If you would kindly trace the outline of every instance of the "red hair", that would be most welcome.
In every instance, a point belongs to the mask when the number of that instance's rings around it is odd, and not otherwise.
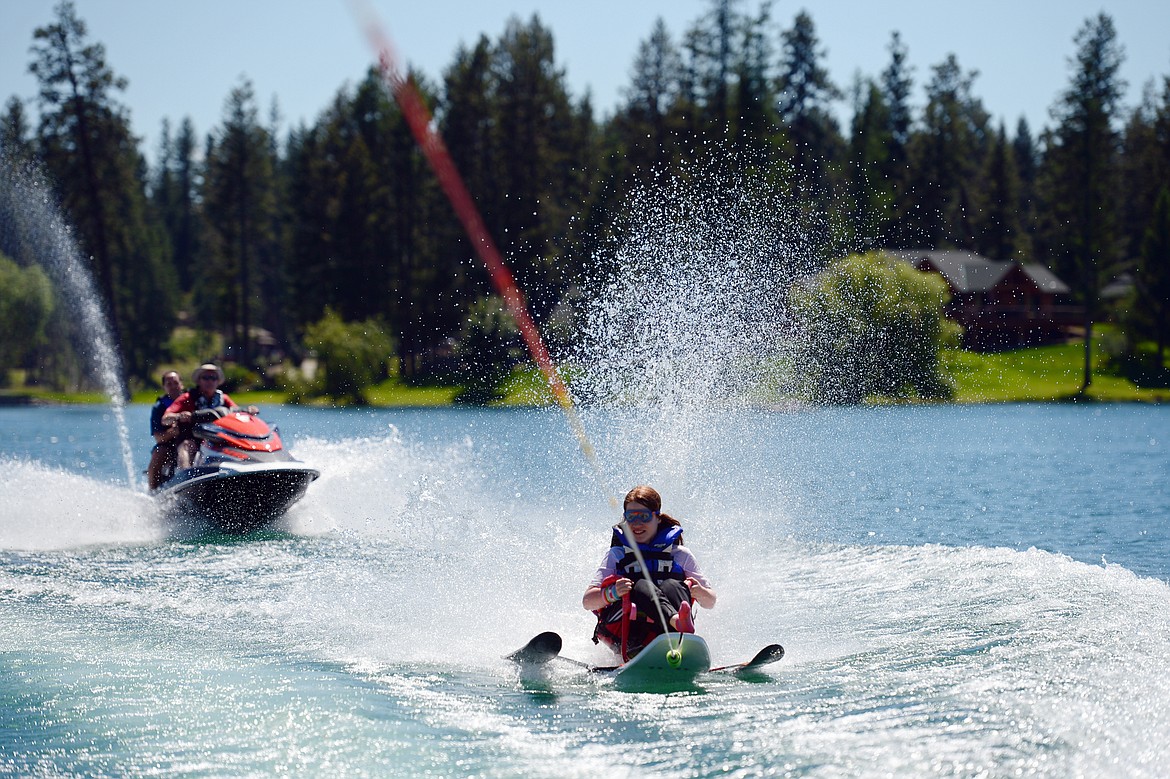
[[[661,512],[662,500],[661,495],[653,488],[648,485],[638,485],[627,493],[623,502],[623,511],[630,503],[637,502],[658,513],[660,522],[676,526],[680,525],[679,521],[669,515]]]

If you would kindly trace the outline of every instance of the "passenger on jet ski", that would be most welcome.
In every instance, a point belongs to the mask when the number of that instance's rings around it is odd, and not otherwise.
[[[174,425],[164,426],[161,419],[171,404],[183,393],[182,381],[177,371],[167,371],[161,378],[164,394],[160,395],[151,411],[150,422],[151,434],[155,442],[147,472],[149,489],[153,490],[167,480],[174,471],[177,460],[177,449],[180,442],[181,428]]]
[[[196,369],[193,375],[195,388],[180,395],[168,408],[161,421],[165,425],[178,425],[181,431],[178,449],[178,467],[182,469],[191,467],[199,448],[199,443],[194,437],[192,431],[192,420],[195,412],[207,409],[223,408],[231,410],[239,407],[226,393],[219,389],[225,378],[222,370],[216,364],[206,363]],[[258,413],[256,406],[249,406],[247,411],[252,414]]]
[[[716,594],[689,549],[683,545],[682,528],[677,520],[661,511],[661,495],[651,487],[643,485],[630,490],[624,501],[624,526],[620,524],[613,529],[611,546],[583,596],[583,607],[596,613],[598,622],[594,638],[615,647],[620,641],[623,599],[627,594],[637,607],[637,618],[629,624],[629,644],[631,649],[639,648],[662,631],[655,602],[659,603],[671,630],[694,632],[691,604],[695,601],[708,610],[716,604]],[[633,552],[635,543],[650,570],[649,580],[643,573]],[[626,538],[625,527],[629,528],[630,538]]]

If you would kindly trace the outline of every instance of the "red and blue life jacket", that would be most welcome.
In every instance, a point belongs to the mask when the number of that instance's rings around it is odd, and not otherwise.
[[[638,544],[638,549],[650,571],[650,578],[656,585],[670,579],[684,581],[687,577],[682,568],[674,559],[673,551],[682,544],[682,526],[662,524],[650,542]],[[619,653],[621,644],[622,602],[618,601],[594,612],[599,619],[593,637],[594,642],[603,642]],[[604,588],[623,577],[635,582],[644,577],[632,546],[621,529],[621,524],[613,528],[611,547],[621,547],[626,551],[617,563],[618,574],[607,577],[600,585]],[[661,628],[652,614],[638,613],[628,626],[628,638],[629,656],[635,654],[647,643],[661,632]]]
[[[638,548],[649,570],[650,578],[657,584],[667,579],[685,580],[686,576],[682,568],[674,559],[673,551],[682,544],[683,529],[678,525],[661,525],[653,538],[646,543],[638,544]],[[622,547],[626,552],[617,564],[617,571],[633,581],[644,577],[632,545],[622,532],[621,524],[613,527],[611,547]]]

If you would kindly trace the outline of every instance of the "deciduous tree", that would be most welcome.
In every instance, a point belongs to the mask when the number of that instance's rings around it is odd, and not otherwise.
[[[0,252],[0,330],[4,335],[0,340],[0,386],[5,386],[8,369],[27,367],[24,362],[45,340],[46,326],[55,305],[52,286],[46,274],[39,266],[31,265],[23,268],[4,254]]]
[[[940,348],[958,343],[958,326],[944,319],[942,309],[949,296],[947,284],[939,275],[920,272],[909,264],[875,251],[834,261],[820,274],[792,288],[790,303],[799,330],[796,362],[806,377],[808,394],[819,402],[856,404],[871,396],[947,398],[953,392],[939,368]]]

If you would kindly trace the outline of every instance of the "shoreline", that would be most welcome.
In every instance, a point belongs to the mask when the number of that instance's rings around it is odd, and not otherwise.
[[[1056,396],[1023,396],[996,398],[976,397],[941,400],[879,398],[853,406],[814,403],[795,399],[743,404],[742,408],[789,413],[818,408],[874,408],[920,406],[981,406],[1027,404],[1066,404],[1079,405],[1126,404],[1159,405],[1170,403],[1170,389],[1139,390],[1139,395],[1104,392],[1096,393],[1091,388],[1088,395],[1073,393]],[[444,409],[448,408],[505,409],[527,408],[534,409],[557,407],[556,402],[504,401],[483,405],[454,403],[371,402],[365,405],[340,405],[327,402],[290,403],[279,393],[267,391],[256,393],[247,392],[231,393],[241,406],[273,404],[310,408],[357,409]],[[0,392],[0,408],[23,408],[43,406],[92,405],[110,404],[109,398],[98,393],[52,393],[44,395],[25,392],[18,393]],[[140,394],[128,400],[126,404],[149,405],[153,403],[155,397]]]

